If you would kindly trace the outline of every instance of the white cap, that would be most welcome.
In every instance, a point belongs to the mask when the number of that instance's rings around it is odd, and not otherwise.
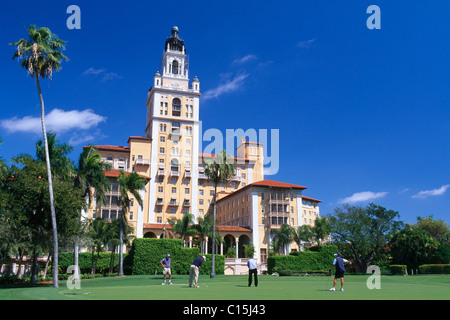
[[[206,257],[204,256],[202,256],[202,258],[205,262],[206,261]]]

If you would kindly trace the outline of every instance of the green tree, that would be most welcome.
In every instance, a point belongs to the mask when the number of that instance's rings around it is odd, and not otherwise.
[[[312,228],[312,232],[319,246],[321,245],[321,239],[325,239],[330,233],[332,229],[326,217],[317,217],[315,221],[314,225]]]
[[[180,235],[180,237],[183,241],[185,240],[185,236],[192,236],[196,234],[197,234],[197,230],[194,226],[193,224],[193,220],[194,216],[190,213],[187,213],[183,215],[182,219],[172,219],[168,220],[169,225],[171,225],[172,229],[172,231],[176,234]]]
[[[119,276],[123,276],[123,238],[124,230],[128,225],[127,218],[127,214],[130,204],[130,195],[132,195],[142,209],[143,204],[143,200],[140,194],[140,190],[144,189],[147,180],[135,172],[130,173],[126,173],[121,169],[119,176],[117,180],[119,185],[120,195],[118,201],[118,205],[122,206],[122,210],[119,214],[120,224],[120,229],[119,231],[120,235],[119,260]]]
[[[440,244],[427,234],[427,232],[416,226],[406,225],[403,229],[397,232],[390,241],[390,249],[394,264],[403,264],[408,266],[408,269],[418,269],[419,265],[426,263],[429,263],[438,247]]]
[[[110,170],[110,165],[103,162],[101,156],[93,146],[89,146],[84,148],[78,159],[78,165],[75,172],[74,183],[75,187],[81,190],[83,199],[87,199],[88,208],[90,207],[95,197],[97,203],[105,204],[106,200],[105,191],[109,191],[111,189],[111,185],[104,172]],[[79,226],[78,231],[74,238],[74,265],[78,267],[78,260],[80,239],[85,229],[85,224],[79,216]],[[78,269],[77,267],[74,276],[74,280],[78,280]]]
[[[210,278],[215,278],[215,258],[216,228],[216,204],[217,186],[222,183],[227,183],[234,175],[233,157],[227,155],[225,150],[221,150],[216,157],[213,157],[213,160],[208,160],[204,162],[205,174],[209,180],[213,182],[214,186],[214,194],[213,217],[213,221],[212,238],[213,238],[211,270]]]
[[[392,236],[394,232],[400,229],[402,225],[401,221],[396,220],[399,216],[398,212],[370,203],[367,207],[345,205],[341,208],[336,208],[333,216],[330,216],[328,220],[332,228],[331,237],[342,248],[348,248],[349,254],[361,271],[366,271],[368,266],[380,256],[385,253],[385,248]]]
[[[295,229],[294,228],[293,235],[293,239],[298,245],[299,249],[303,248],[303,247],[305,243],[309,246],[311,245],[314,234],[312,230],[312,227],[308,225],[302,225]]]
[[[41,108],[41,120],[42,132],[44,140],[45,156],[47,167],[48,184],[53,233],[53,262],[55,266],[53,269],[53,287],[59,288],[58,275],[58,236],[54,203],[53,187],[46,131],[44,101],[40,84],[39,77],[43,79],[51,79],[53,72],[61,69],[61,64],[62,60],[67,60],[67,58],[62,52],[65,48],[65,41],[58,38],[47,28],[37,28],[32,24],[28,29],[28,39],[22,39],[12,43],[17,49],[13,56],[13,60],[18,59],[22,67],[28,71],[28,74],[34,78],[36,82]]]
[[[283,224],[280,229],[272,229],[271,232],[274,237],[273,244],[273,248],[275,252],[280,253],[285,255],[288,254],[287,249],[289,244],[294,241],[294,234],[295,232],[293,228],[292,228],[287,224]]]

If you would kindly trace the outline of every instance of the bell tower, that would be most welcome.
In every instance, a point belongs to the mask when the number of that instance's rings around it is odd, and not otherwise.
[[[184,214],[189,213],[193,214],[196,222],[198,207],[198,163],[200,122],[199,117],[200,82],[196,76],[190,84],[189,78],[188,59],[184,42],[179,36],[179,29],[175,25],[171,31],[171,36],[166,39],[164,50],[159,69],[153,77],[153,85],[149,91],[146,104],[147,108],[147,115],[146,136],[152,139],[149,203],[149,223],[167,223],[167,220],[172,218],[181,219]]]

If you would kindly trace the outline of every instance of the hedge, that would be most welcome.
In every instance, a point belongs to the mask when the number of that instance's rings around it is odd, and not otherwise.
[[[293,274],[314,271],[328,271],[334,258],[334,253],[338,252],[337,246],[333,245],[329,245],[325,246],[321,246],[318,251],[301,251],[293,252],[287,256],[276,255],[268,258],[268,272],[270,273],[277,272],[281,274]]]
[[[419,268],[419,273],[422,274],[450,274],[450,264],[427,264],[425,265],[420,265]]]
[[[391,265],[389,268],[391,274],[396,275],[405,275],[407,274],[406,269],[407,271],[407,266],[405,265]]]
[[[182,239],[166,239],[144,238],[134,239],[128,261],[130,273],[134,275],[155,274],[162,274],[162,267],[159,262],[169,253],[171,256],[171,270],[173,274],[189,274],[190,266],[195,258],[201,256],[199,248],[182,248]],[[225,264],[225,257],[220,255],[215,255],[215,271],[217,275],[224,274]],[[209,253],[200,271],[201,274],[209,274],[211,269],[211,256]]]
[[[60,273],[66,273],[68,267],[73,265],[73,260],[74,256],[73,252],[60,252],[58,256],[58,264]],[[92,265],[92,252],[83,252],[79,254],[78,259],[78,263],[81,273],[90,273]],[[96,273],[102,273],[104,274],[109,272],[111,253],[105,252],[101,252],[97,264]],[[119,254],[115,252],[114,267],[115,271],[117,272],[119,261]],[[95,253],[94,259],[98,258],[97,257],[97,253]],[[127,255],[128,254],[123,254],[125,260]]]

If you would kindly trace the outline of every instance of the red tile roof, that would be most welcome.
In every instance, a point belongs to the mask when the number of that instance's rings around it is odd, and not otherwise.
[[[97,145],[93,146],[95,149],[102,150],[119,151],[128,152],[130,151],[129,147],[120,146],[102,145]]]
[[[228,232],[251,232],[251,229],[238,226],[228,226],[218,225],[219,231]],[[153,229],[162,230],[164,226],[164,224],[150,223],[144,223],[143,226],[144,229]],[[171,230],[172,226],[169,224],[165,224],[166,228]]]
[[[112,169],[108,171],[105,170],[104,173],[106,177],[110,177],[115,178],[119,177],[120,172],[121,171],[116,169]],[[148,180],[152,179],[151,178],[147,176],[140,174],[138,175]],[[131,173],[129,172],[125,172],[126,175],[128,175]]]
[[[320,200],[304,196],[302,196],[302,198],[308,200],[316,202],[323,202]]]
[[[260,181],[249,184],[249,186],[263,186],[277,188],[284,188],[299,189],[303,190],[308,188],[303,186],[287,183],[270,180],[263,180],[261,181]]]

